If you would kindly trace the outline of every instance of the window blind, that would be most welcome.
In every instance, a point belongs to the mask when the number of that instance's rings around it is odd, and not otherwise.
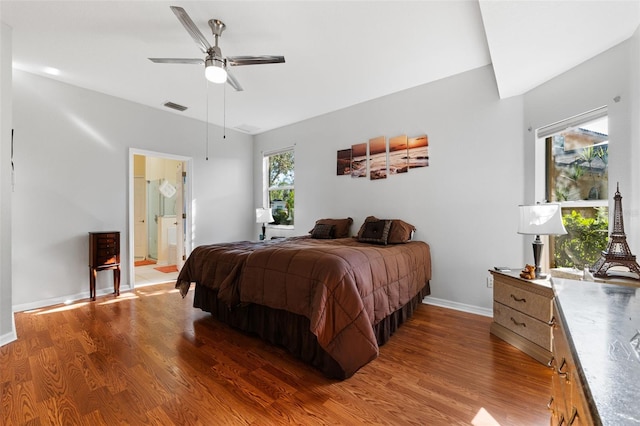
[[[587,122],[589,122],[605,116],[608,114],[608,106],[604,106],[579,115],[554,123],[537,129],[537,138],[542,139],[570,128],[576,127]]]

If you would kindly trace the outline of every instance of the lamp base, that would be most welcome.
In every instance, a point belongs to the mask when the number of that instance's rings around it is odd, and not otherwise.
[[[536,239],[532,243],[534,258],[535,271],[535,275],[536,279],[540,279],[546,277],[541,274],[540,261],[542,250],[544,245],[540,239],[540,235],[536,235]]]

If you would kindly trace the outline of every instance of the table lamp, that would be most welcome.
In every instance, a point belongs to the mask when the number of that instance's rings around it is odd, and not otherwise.
[[[266,224],[274,221],[272,214],[271,209],[263,208],[256,208],[256,223],[262,223],[262,233],[260,236],[260,240],[266,239]]]
[[[540,267],[540,261],[542,250],[544,245],[540,239],[540,235],[561,235],[567,233],[562,222],[561,209],[560,204],[554,203],[545,203],[547,204],[524,205],[520,205],[520,221],[518,231],[519,234],[530,235],[537,235],[532,244],[533,248],[536,280],[541,278]]]

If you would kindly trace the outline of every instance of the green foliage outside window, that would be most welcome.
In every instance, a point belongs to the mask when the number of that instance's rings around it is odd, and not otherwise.
[[[594,135],[593,144],[580,147],[565,148],[565,139],[578,131],[573,131],[548,138],[548,144],[547,154],[552,156],[549,171],[549,188],[552,189],[549,199],[555,202],[586,200],[607,200],[608,164],[608,141],[600,141],[608,135],[597,134],[597,139]]]
[[[269,204],[272,210],[272,214],[274,218],[274,224],[285,225],[294,225],[294,219],[295,192],[294,187],[294,172],[295,160],[293,151],[288,151],[269,156],[269,180],[268,184],[269,188]]]
[[[270,198],[270,204],[272,207],[272,214],[274,218],[274,224],[287,225],[294,225],[294,200],[295,190],[269,190]]]
[[[587,217],[574,210],[569,214],[563,215],[563,222],[568,234],[555,237],[555,248],[554,255],[555,267],[573,267],[581,269],[586,265],[593,266],[600,257],[602,251],[607,248],[608,240],[608,230],[609,226],[608,217],[608,209],[605,207],[596,207],[594,217]]]

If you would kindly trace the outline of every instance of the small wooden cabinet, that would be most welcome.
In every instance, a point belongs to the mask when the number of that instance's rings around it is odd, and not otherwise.
[[[90,299],[95,301],[96,295],[96,276],[98,271],[110,270],[114,270],[114,295],[119,296],[120,278],[120,232],[114,231],[112,232],[89,232],[89,257],[90,279]]]
[[[494,278],[493,307],[493,320],[490,330],[492,334],[504,340],[544,364],[549,365],[552,358],[552,326],[554,322],[552,307],[554,294],[549,281],[545,280],[527,280],[519,277],[519,272],[506,272],[490,271]]]

